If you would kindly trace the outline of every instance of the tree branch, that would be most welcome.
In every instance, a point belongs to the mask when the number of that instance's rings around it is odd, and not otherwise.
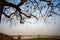
[[[3,11],[3,13],[6,17],[10,18],[10,16],[9,16],[5,13]]]
[[[21,0],[21,2],[17,5],[19,6],[23,5],[27,0]]]

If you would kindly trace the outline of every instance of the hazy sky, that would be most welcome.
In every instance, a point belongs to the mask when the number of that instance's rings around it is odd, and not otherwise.
[[[23,24],[19,24],[19,23],[16,25],[10,25],[10,23],[3,22],[5,21],[3,19],[2,22],[0,25],[0,32],[11,35],[20,35],[18,34],[23,35],[60,35],[60,18],[59,20],[60,16],[55,16],[55,20],[54,18],[55,22],[54,24],[53,21],[49,24],[45,24],[42,20],[40,20],[35,23],[31,23],[32,22],[36,19],[31,19],[33,18],[29,19],[30,23],[24,22],[26,23]],[[53,2],[56,4],[58,2]],[[17,2],[18,2],[18,1],[17,0]],[[23,8],[24,8],[24,7],[23,6]],[[55,11],[56,11],[56,10],[55,9]],[[37,12],[36,11],[36,13],[37,13]],[[32,20],[32,21],[31,22],[31,20]]]
[[[27,23],[23,24],[17,24],[16,26],[14,25],[15,26],[5,23],[1,23],[0,26],[0,32],[11,35],[20,35],[18,34],[25,35],[60,35],[60,24],[59,26],[60,22],[60,20],[59,22],[60,18],[59,20],[57,20],[56,24],[52,23],[50,24],[46,24],[42,22],[39,22],[32,24]]]

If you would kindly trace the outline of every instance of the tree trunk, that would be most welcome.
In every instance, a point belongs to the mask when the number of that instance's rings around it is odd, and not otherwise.
[[[0,1],[0,21],[1,23],[2,12],[3,14],[4,2],[3,1]]]

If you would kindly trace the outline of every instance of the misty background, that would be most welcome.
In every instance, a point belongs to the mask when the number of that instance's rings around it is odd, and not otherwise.
[[[0,32],[10,35],[55,35],[59,36],[60,34],[60,18],[59,20],[57,19],[56,18],[56,23],[45,24],[44,22],[38,22],[33,24],[27,23],[23,24],[11,25],[8,23],[1,23],[0,26]]]

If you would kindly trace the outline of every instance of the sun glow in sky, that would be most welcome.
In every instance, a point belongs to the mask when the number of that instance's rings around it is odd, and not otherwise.
[[[29,19],[26,19],[26,22],[23,24],[21,24],[17,21],[19,20],[15,20],[18,22],[16,24],[10,25],[9,21],[8,23],[4,21],[7,21],[5,20],[7,19],[3,20],[4,16],[2,18],[2,23],[0,25],[0,32],[10,35],[60,35],[60,18],[59,20],[60,16],[58,16],[54,15],[55,19],[52,20],[51,23],[47,23],[49,24],[44,23],[42,19],[39,19],[38,21],[34,18],[33,17]],[[25,7],[26,5],[25,4],[20,7],[24,13],[24,8],[27,8]],[[35,16],[39,11],[38,10],[33,13]],[[57,0],[55,3],[54,1],[54,5],[55,5],[59,2]],[[45,9],[41,12],[43,13],[47,10]],[[16,3],[17,3],[21,2],[18,0]],[[56,11],[59,9],[54,9]],[[55,23],[52,21],[55,20]],[[34,5],[29,4],[32,6]],[[11,0],[8,1],[11,2]],[[45,2],[44,6],[46,4]],[[11,10],[12,9],[8,10],[11,11]],[[42,1],[41,3],[43,4]],[[30,10],[32,10],[31,8]],[[38,0],[37,1],[38,3]],[[20,2],[18,2],[18,1],[19,1]],[[52,0],[52,2],[53,2],[53,1]],[[13,2],[12,1],[12,3],[13,3]],[[23,8],[22,9],[22,7],[23,7]],[[12,12],[13,12],[13,11],[12,10]],[[59,12],[59,11],[58,10],[58,12]],[[29,12],[28,11],[28,13],[29,13]]]

